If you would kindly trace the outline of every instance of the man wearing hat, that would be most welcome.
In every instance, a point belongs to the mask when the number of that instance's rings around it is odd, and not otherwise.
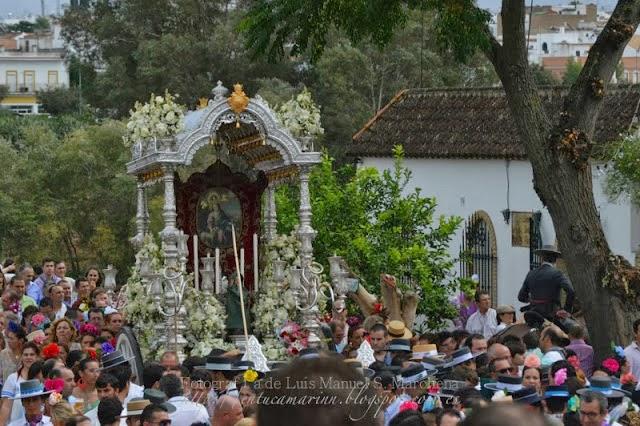
[[[549,422],[553,425],[563,425],[563,418],[567,407],[567,403],[570,398],[569,388],[565,385],[550,385],[546,387],[544,395],[544,403],[546,410],[546,416]]]
[[[209,370],[212,384],[211,389],[207,397],[207,411],[212,419],[214,415],[216,402],[219,397],[223,395],[228,395],[239,399],[239,391],[236,386],[235,377],[238,372],[234,367],[230,359],[222,356],[213,356],[211,355],[207,357],[205,366],[195,368]]]
[[[140,417],[145,407],[152,403],[146,399],[133,399],[127,403],[125,409],[125,414],[120,417],[126,418],[126,422],[128,426],[138,426],[140,423]]]
[[[535,251],[542,256],[542,264],[537,268],[528,273],[518,294],[518,300],[523,303],[530,303],[522,310],[531,310],[552,321],[561,308],[560,295],[562,289],[566,294],[566,301],[563,310],[570,313],[572,311],[575,292],[570,282],[564,274],[555,267],[556,262],[561,254],[553,245],[546,245],[541,249]]]
[[[132,369],[129,361],[133,358],[126,358],[120,351],[116,350],[112,352],[104,354],[101,359],[101,371],[107,372],[115,376],[119,380],[122,390],[119,396],[124,405],[133,398],[143,398],[143,392],[144,388],[132,382],[131,383]]]
[[[28,380],[20,383],[20,394],[13,398],[21,400],[24,413],[22,417],[8,424],[10,426],[53,426],[49,417],[43,415],[43,406],[46,398],[52,391],[46,391],[42,383],[38,380]]]

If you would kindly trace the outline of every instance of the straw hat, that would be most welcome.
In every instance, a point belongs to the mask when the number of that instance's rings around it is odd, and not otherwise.
[[[411,339],[413,335],[411,331],[405,326],[404,322],[398,320],[390,321],[387,327],[389,335],[394,339]]]

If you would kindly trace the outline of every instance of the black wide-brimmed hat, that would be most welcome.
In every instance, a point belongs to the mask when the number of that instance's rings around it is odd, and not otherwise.
[[[202,369],[210,371],[237,371],[233,366],[233,364],[231,360],[225,357],[217,356],[208,356],[206,359],[205,365],[201,366],[196,366],[195,369]]]
[[[156,389],[150,389],[144,389],[143,395],[144,399],[151,401],[151,403],[155,404],[160,405],[166,409],[170,414],[178,410],[173,404],[167,402],[168,399],[166,394],[160,390]]]
[[[485,353],[484,352],[473,354],[468,347],[464,347],[459,349],[452,353],[450,357],[444,360],[446,361],[442,368],[448,368],[453,367],[468,361],[473,360],[478,357]]]
[[[535,388],[531,387],[522,387],[524,388],[515,391],[511,394],[513,402],[518,403],[530,405],[540,405],[542,400]]]
[[[405,339],[392,339],[389,344],[388,351],[393,352],[404,352],[408,353],[412,352],[410,341],[411,340]]]
[[[485,388],[494,391],[506,391],[510,393],[513,393],[523,388],[522,383],[522,377],[508,376],[500,375],[496,382],[488,383],[485,384]]]
[[[106,370],[117,366],[125,363],[135,358],[135,357],[126,358],[120,351],[116,350],[115,351],[105,354],[101,357],[101,366],[100,370]]]
[[[550,385],[546,387],[544,394],[544,399],[556,398],[560,399],[564,399],[568,400],[571,397],[568,386],[564,385]]]
[[[430,379],[435,374],[435,370],[427,370],[424,366],[420,364],[416,364],[402,369],[400,372],[400,381],[402,386],[411,386]]]
[[[537,254],[546,254],[544,253],[550,254],[554,254],[557,256],[561,256],[561,252],[557,250],[559,249],[554,245],[548,244],[550,245],[544,245],[540,248],[535,250],[536,255]]]

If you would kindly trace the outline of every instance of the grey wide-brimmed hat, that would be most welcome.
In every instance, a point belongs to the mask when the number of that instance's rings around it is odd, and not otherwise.
[[[544,245],[540,248],[535,250],[535,253],[538,254],[548,253],[558,255],[556,256],[561,256],[561,252],[559,251],[558,250],[556,246],[551,244],[547,244],[549,245]]]
[[[588,391],[593,391],[598,392],[602,394],[608,399],[622,398],[626,394],[620,390],[614,389],[612,381],[610,377],[592,377],[590,380],[590,386],[588,387],[577,390],[577,394],[581,395]]]
[[[11,398],[15,400],[47,395],[53,391],[47,391],[39,380],[35,379],[33,380],[28,380],[24,381],[19,384],[19,393],[15,397]]]

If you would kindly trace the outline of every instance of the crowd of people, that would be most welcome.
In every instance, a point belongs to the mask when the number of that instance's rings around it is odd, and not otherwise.
[[[110,295],[102,288],[100,270],[91,267],[77,279],[68,278],[65,263],[46,258],[38,268],[5,262],[0,274],[1,302],[0,377],[2,384],[0,404],[0,425],[20,426],[131,425],[140,426],[329,425],[441,426],[460,425],[640,425],[640,386],[640,320],[634,323],[633,343],[624,348],[612,344],[611,353],[596,354],[588,342],[587,329],[574,320],[567,329],[551,320],[569,310],[573,297],[571,286],[563,277],[559,278],[553,265],[559,253],[550,252],[541,267],[529,275],[518,298],[529,303],[527,313],[542,320],[536,327],[526,326],[513,306],[491,307],[491,296],[480,288],[470,297],[462,297],[455,330],[416,334],[401,321],[376,314],[366,318],[346,317],[346,311],[334,314],[328,325],[329,342],[321,348],[304,348],[289,362],[271,362],[269,371],[260,372],[236,350],[213,349],[208,356],[180,358],[175,352],[166,351],[156,360],[145,360],[142,371],[135,374],[131,360],[116,349],[116,341],[127,321],[124,315],[110,305]],[[571,293],[561,309],[559,290]],[[539,288],[548,296],[539,297]]]

